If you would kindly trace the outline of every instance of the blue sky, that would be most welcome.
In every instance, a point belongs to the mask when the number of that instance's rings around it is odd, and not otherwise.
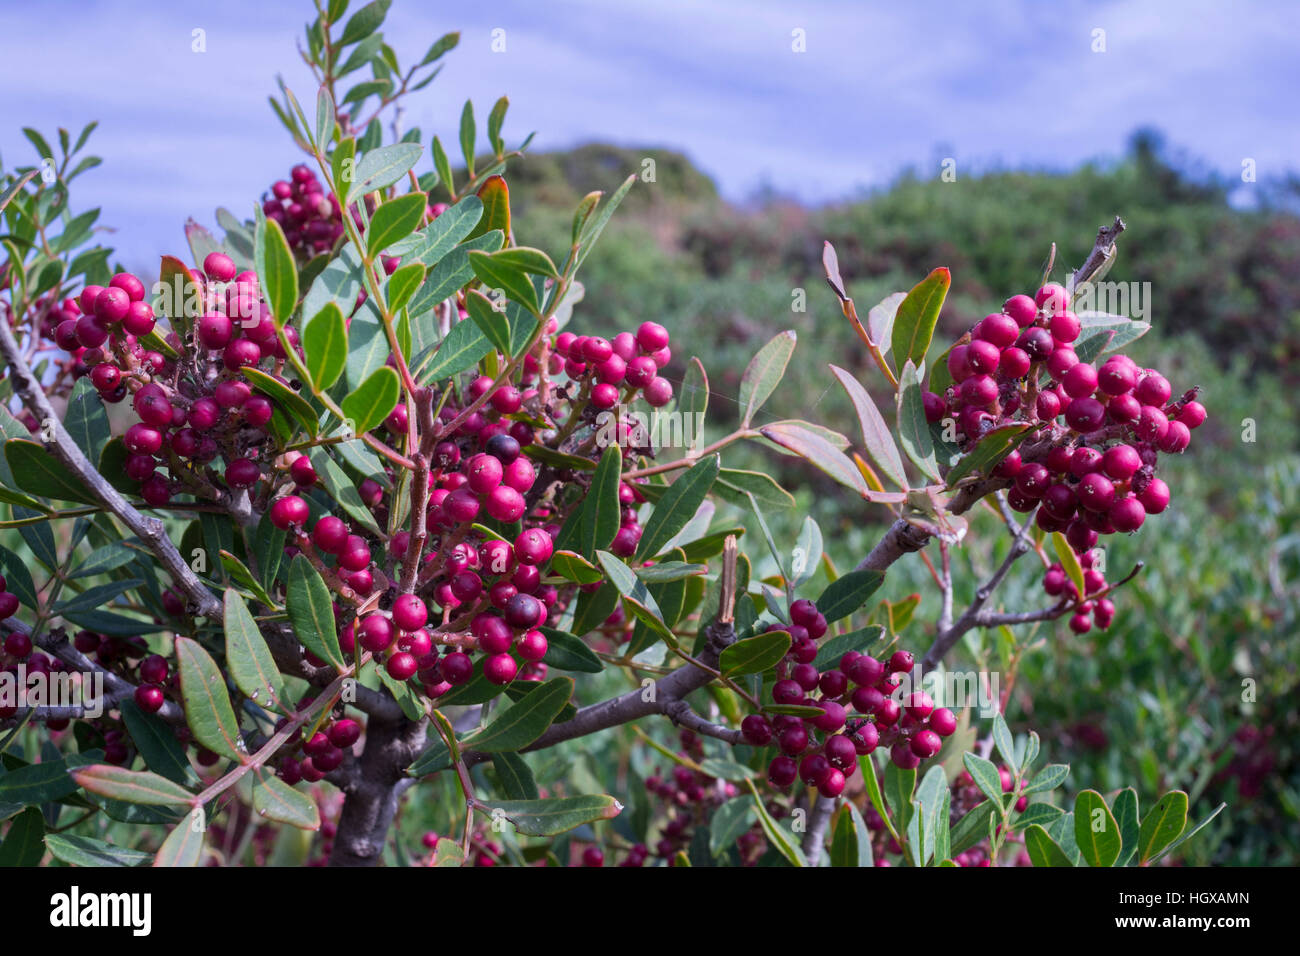
[[[405,121],[453,141],[461,103],[472,96],[482,117],[498,95],[509,94],[508,142],[536,129],[535,149],[559,148],[594,139],[681,148],[718,181],[726,196],[744,199],[762,184],[819,203],[887,182],[905,165],[936,173],[943,157],[955,158],[959,177],[1000,165],[1066,168],[1088,159],[1118,155],[1135,126],[1156,125],[1173,145],[1220,172],[1237,176],[1244,158],[1255,159],[1262,179],[1300,167],[1300,133],[1293,97],[1300,84],[1299,31],[1294,6],[1284,0],[1230,3],[1201,0],[970,3],[737,0],[726,2],[591,0],[508,0],[474,5],[396,0],[383,30],[404,63],[416,60],[436,35],[459,28],[463,38],[438,80],[412,99]],[[312,8],[305,0],[143,3],[0,0],[0,81],[6,105],[0,129],[0,154],[8,167],[35,158],[18,127],[78,129],[91,118],[102,122],[91,143],[106,164],[79,180],[78,203],[101,206],[124,262],[143,267],[163,252],[183,250],[182,223],[190,214],[210,225],[218,204],[249,216],[252,202],[299,157],[265,104],[277,70],[306,103],[315,93],[293,49]],[[190,50],[195,28],[206,31],[206,53]],[[506,52],[491,51],[493,29],[505,30]],[[806,53],[791,50],[795,29],[805,31]],[[1105,52],[1094,52],[1097,30],[1105,30]]]

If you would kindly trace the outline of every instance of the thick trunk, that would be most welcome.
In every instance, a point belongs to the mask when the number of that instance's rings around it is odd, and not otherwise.
[[[367,726],[365,746],[356,773],[345,789],[345,798],[330,860],[330,866],[375,866],[381,863],[383,850],[396,812],[399,798],[407,780],[403,772],[424,745],[426,724],[401,718],[395,721],[378,720],[372,717]]]

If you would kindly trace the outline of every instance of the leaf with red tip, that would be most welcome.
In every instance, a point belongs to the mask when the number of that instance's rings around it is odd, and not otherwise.
[[[479,237],[494,229],[500,230],[506,238],[510,236],[511,214],[509,200],[509,189],[504,178],[499,175],[493,175],[487,179],[477,192],[477,196],[483,203],[482,215],[477,225],[466,239],[471,240]]]
[[[919,367],[929,348],[941,309],[951,282],[949,270],[944,266],[934,270],[911,290],[898,306],[891,333],[891,347],[896,365],[900,366],[909,359]]]
[[[830,368],[850,397],[859,419],[865,448],[875,463],[893,483],[904,490],[908,488],[904,467],[899,451],[888,426],[867,391],[858,380],[847,371],[832,364]]]
[[[759,430],[763,435],[776,444],[804,458],[836,481],[854,490],[865,497],[869,492],[866,482],[851,460],[821,435],[796,422],[779,422]]]
[[[118,766],[96,764],[71,771],[72,778],[82,788],[109,798],[135,804],[166,806],[187,806],[193,801],[194,795],[178,784],[160,775],[146,771],[134,771]]]

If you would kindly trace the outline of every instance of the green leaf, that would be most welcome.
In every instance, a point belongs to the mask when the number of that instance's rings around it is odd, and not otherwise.
[[[445,380],[476,365],[493,347],[490,341],[473,321],[462,321],[451,327],[450,331],[427,360],[415,362],[421,384],[428,384]]]
[[[808,862],[799,844],[790,832],[783,827],[771,816],[751,781],[748,781],[753,801],[763,831],[772,847],[794,867],[806,867]]]
[[[963,766],[971,775],[976,785],[993,804],[1001,806],[1003,797],[1001,778],[997,768],[991,761],[972,753],[965,753],[963,757]]]
[[[905,770],[899,768],[890,760],[885,767],[883,789],[884,795],[896,825],[901,830],[905,829],[911,816],[912,798],[915,789],[917,773],[915,769]]]
[[[475,277],[469,261],[469,253],[475,251],[493,251],[500,248],[503,236],[499,230],[492,230],[475,239],[469,239],[454,248],[431,269],[424,283],[409,305],[408,310],[412,316],[422,316],[430,311],[439,303],[453,295]]]
[[[822,434],[806,423],[790,421],[776,423],[760,429],[762,435],[779,446],[805,459],[836,481],[864,496],[870,491],[856,465]]]
[[[215,753],[243,763],[245,759],[238,723],[230,702],[222,673],[215,662],[197,641],[184,637],[176,637],[176,650],[181,690],[187,723],[196,740]]]
[[[20,489],[41,498],[51,498],[89,504],[100,504],[83,483],[61,460],[50,453],[48,448],[36,442],[20,439],[9,439],[4,444],[4,454],[15,481]]]
[[[548,650],[542,661],[550,667],[562,670],[586,673],[599,673],[605,669],[603,663],[580,638],[570,633],[543,626],[540,629],[548,640]]]
[[[953,856],[964,851],[988,838],[989,832],[989,822],[997,808],[996,801],[985,800],[970,810],[951,828],[949,853]]]
[[[231,580],[245,588],[255,599],[268,607],[278,607],[261,583],[252,573],[250,569],[234,555],[224,549],[219,552],[221,563]]]
[[[69,398],[63,422],[64,427],[77,446],[90,461],[97,461],[110,436],[109,420],[103,402],[87,375],[77,381]]]
[[[576,550],[589,560],[594,559],[598,550],[607,547],[618,531],[620,511],[618,500],[618,488],[621,480],[622,454],[618,444],[612,444],[605,449],[595,471],[587,494],[581,506],[565,523],[555,543],[557,550]]]
[[[284,710],[285,693],[281,676],[264,638],[240,595],[234,589],[227,589],[224,594],[224,625],[226,662],[236,686],[261,707]]]
[[[632,614],[648,626],[671,646],[675,646],[676,638],[663,621],[661,612],[654,598],[649,592],[646,586],[627,565],[608,552],[599,549],[596,553],[597,561],[604,570],[609,580],[623,597]]]
[[[520,750],[540,737],[551,725],[573,695],[574,679],[565,677],[545,681],[519,701],[505,708],[480,732],[462,742],[462,747],[488,753]]]
[[[1073,863],[1060,847],[1055,843],[1042,826],[1033,823],[1025,832],[1025,847],[1034,867],[1072,867]]]
[[[318,830],[320,826],[319,811],[316,802],[309,794],[296,790],[268,768],[262,767],[256,770],[252,796],[254,810],[260,818],[289,825],[304,830]]]
[[[490,814],[502,816],[513,824],[519,834],[531,836],[551,836],[566,832],[584,824],[616,817],[624,807],[609,795],[585,795],[548,799],[495,801],[489,809]]]
[[[906,474],[900,454],[889,428],[869,394],[859,381],[847,371],[832,364],[830,368],[848,394],[857,414],[862,432],[864,447],[872,460],[886,477],[903,490],[909,489]]]
[[[363,502],[352,480],[334,460],[333,456],[326,455],[313,462],[322,484],[330,496],[355,520],[365,528],[377,534],[382,533],[373,515]]]
[[[1139,818],[1139,803],[1137,793],[1131,786],[1118,791],[1112,802],[1112,809],[1120,828],[1122,849],[1117,865],[1122,866],[1128,865],[1138,851],[1140,831]]]
[[[537,800],[539,796],[538,788],[532,773],[524,759],[518,754],[502,752],[492,754],[492,762],[505,796],[513,800]]]
[[[199,864],[206,834],[204,812],[202,808],[195,808],[175,827],[164,841],[155,857],[154,867],[194,867]]]
[[[943,766],[936,764],[929,769],[922,779],[913,802],[919,819],[923,845],[920,849],[919,858],[923,865],[932,859],[946,858],[950,837],[948,831],[948,806],[949,790]]]
[[[147,714],[138,707],[133,699],[129,698],[120,702],[118,706],[132,742],[150,770],[182,786],[197,786],[199,780],[182,747],[176,739],[173,728],[154,714]]]
[[[578,253],[575,260],[575,268],[582,264],[618,207],[637,180],[636,174],[630,174],[600,210],[595,219],[587,221],[580,236]]]
[[[1059,818],[1064,815],[1064,811],[1049,803],[1039,803],[1028,805],[1023,813],[1018,814],[1013,825],[1013,829],[1023,829],[1033,824],[1039,824],[1045,827],[1052,825]]]
[[[73,781],[82,788],[109,798],[135,804],[158,806],[189,806],[195,796],[180,785],[153,772],[129,770],[125,768],[107,765],[92,765],[75,769],[70,772]]]
[[[737,796],[720,805],[710,818],[709,827],[709,851],[714,857],[718,856],[731,847],[753,824],[755,817],[754,804],[749,796]]]
[[[867,648],[878,641],[884,636],[885,630],[880,626],[869,626],[864,628],[831,637],[822,641],[813,665],[822,671],[838,667],[840,659],[849,651],[857,651],[865,653]]]
[[[938,468],[928,423],[925,416],[920,377],[917,368],[909,362],[899,373],[899,386],[897,412],[899,439],[905,453],[924,474],[935,481],[939,480]]]
[[[120,543],[113,543],[92,551],[69,576],[71,580],[106,573],[129,563],[138,556],[138,552]]]
[[[474,170],[476,127],[472,101],[466,100],[460,119],[459,138],[468,177],[472,180],[474,176]]]
[[[338,379],[346,366],[348,350],[348,334],[345,319],[337,304],[329,301],[305,327],[302,336],[302,343],[306,358],[306,364],[315,392],[319,394],[330,388]]]
[[[512,269],[525,273],[559,279],[559,272],[550,257],[544,252],[536,248],[513,246],[491,254],[492,260],[503,267]]]
[[[1152,863],[1171,854],[1206,826],[1226,808],[1226,803],[1220,803],[1204,820],[1184,831],[1184,833],[1157,856],[1153,858]]]
[[[452,32],[444,35],[434,42],[418,65],[420,67],[431,64],[457,45],[460,36],[459,32]]]
[[[870,833],[856,808],[852,803],[846,802],[836,812],[832,822],[832,836],[830,850],[830,863],[832,867],[868,867],[873,865]]]
[[[336,125],[335,106],[327,85],[322,84],[318,91],[316,123],[316,143],[323,153],[326,147],[332,140]]]
[[[339,646],[330,593],[322,578],[304,554],[294,555],[289,568],[286,596],[286,606],[296,637],[310,652],[340,668],[346,665]]]
[[[1084,574],[1082,566],[1073,548],[1069,543],[1064,534],[1057,532],[1052,532],[1052,540],[1054,549],[1067,575],[1074,584],[1078,590],[1078,594],[1082,596],[1086,594],[1086,587]]]
[[[755,471],[728,469],[723,468],[719,472],[713,490],[719,497],[731,504],[744,508],[749,507],[750,501],[748,496],[752,495],[755,502],[770,508],[780,509],[794,507],[796,503],[794,497],[779,485],[775,479],[764,473]]]
[[[746,639],[735,642],[723,650],[720,659],[720,668],[723,674],[727,676],[762,673],[775,666],[788,652],[791,641],[790,634],[784,631],[776,631],[762,633]]]
[[[420,192],[412,192],[388,200],[378,207],[372,215],[366,234],[367,255],[371,261],[383,250],[412,234],[419,227],[428,204],[427,196]]]
[[[1053,790],[1059,787],[1067,778],[1070,770],[1069,765],[1055,764],[1048,764],[1037,773],[1031,782],[1022,789],[1022,794],[1031,794]]]
[[[505,238],[511,234],[511,218],[509,189],[503,177],[495,175],[488,178],[478,190],[477,195],[483,204],[483,214],[477,225],[467,238],[472,240],[484,236],[493,230],[499,230]],[[445,180],[450,190],[450,178]]]
[[[511,350],[511,332],[508,318],[504,308],[495,308],[493,302],[479,291],[472,291],[465,296],[465,304],[471,320],[482,332],[496,350],[508,356]],[[504,306],[504,300],[498,301]]]
[[[346,192],[346,203],[350,205],[363,195],[386,188],[396,182],[412,169],[422,153],[422,147],[417,143],[406,142],[368,150],[355,165],[351,183]]]
[[[658,554],[691,520],[708,494],[720,471],[720,456],[712,455],[699,461],[676,479],[659,501],[646,525],[637,549],[637,560],[644,560]]]
[[[1016,757],[1014,742],[1008,726],[1002,713],[994,714],[992,735],[999,753],[1013,774],[1018,773],[1019,766]]]
[[[896,366],[902,367],[908,359],[917,367],[924,360],[931,342],[940,312],[951,282],[949,269],[942,267],[934,270],[911,290],[897,307],[891,331],[891,348]]]
[[[602,579],[601,571],[583,556],[569,550],[562,550],[554,553],[551,559],[551,571],[571,581],[581,584],[593,584]]]
[[[39,865],[45,852],[44,838],[45,834],[44,817],[40,809],[36,807],[29,807],[15,817],[10,824],[8,832],[0,845],[0,867],[33,867]]]
[[[389,366],[382,366],[369,375],[357,389],[344,397],[340,406],[346,417],[352,421],[355,434],[362,435],[379,426],[395,409],[401,394],[401,381],[396,371]]]
[[[266,219],[261,215],[259,206],[257,224],[255,232],[255,268],[261,287],[278,329],[283,327],[292,315],[298,299],[298,271],[292,252],[278,222]]]
[[[740,382],[739,399],[743,426],[748,427],[756,413],[773,393],[783,377],[796,345],[796,335],[794,331],[788,330],[777,335],[759,350],[747,367]]]
[[[492,290],[500,289],[513,301],[535,314],[540,313],[540,304],[533,283],[528,279],[527,274],[509,261],[496,258],[503,253],[488,253],[475,251],[469,253],[469,261],[474,273],[484,284],[487,289]]]
[[[395,315],[401,312],[424,280],[426,269],[424,263],[414,262],[398,267],[389,278],[386,287],[386,293],[389,311]],[[409,344],[403,344],[403,350],[409,355],[410,349]]]
[[[127,592],[142,585],[144,581],[138,577],[126,580],[110,582],[92,587],[69,599],[56,604],[53,609],[54,613],[67,616],[101,607]]]
[[[1102,796],[1093,790],[1084,790],[1077,795],[1073,810],[1075,839],[1081,854],[1090,867],[1105,868],[1114,865],[1120,853],[1121,841],[1119,826]]]
[[[73,866],[88,867],[130,867],[139,866],[152,859],[154,854],[115,845],[93,838],[65,833],[50,833],[45,835],[45,846],[56,859]]]
[[[500,134],[509,102],[507,97],[501,96],[496,102],[490,112],[487,124],[488,137],[495,155],[499,156],[504,153],[504,143]]]
[[[862,607],[880,586],[884,578],[884,572],[864,569],[849,572],[832,582],[815,601],[819,611],[824,615],[828,623],[833,623],[850,615]]]
[[[1033,425],[1025,423],[1000,426],[988,432],[980,439],[975,448],[961,458],[950,470],[945,480],[949,489],[963,478],[971,474],[990,475],[995,467],[1013,450],[1024,441]]]
[[[376,31],[383,21],[392,0],[375,0],[359,10],[349,19],[337,44],[340,48],[364,39]]]
[[[1177,840],[1186,828],[1188,813],[1188,794],[1179,790],[1173,790],[1163,795],[1141,822],[1138,840],[1139,860],[1140,865],[1146,865]]]
[[[252,387],[272,399],[277,406],[289,412],[298,423],[314,438],[319,432],[319,422],[317,414],[310,404],[286,383],[266,372],[250,366],[239,369]]]

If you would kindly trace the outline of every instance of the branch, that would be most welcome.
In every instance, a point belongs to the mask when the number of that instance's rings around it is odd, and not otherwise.
[[[802,842],[802,849],[810,867],[817,867],[824,847],[825,833],[840,798],[829,798],[819,796],[810,813],[808,829],[805,833]]]
[[[1100,278],[1109,268],[1116,254],[1115,241],[1127,226],[1120,217],[1116,216],[1112,225],[1100,227],[1093,249],[1079,269],[1071,273],[1068,284],[1070,293],[1074,294],[1080,286]]]
[[[222,614],[222,604],[201,582],[186,563],[169,537],[161,520],[144,516],[104,479],[76,445],[56,413],[44,391],[31,372],[7,323],[0,322],[0,349],[9,365],[15,390],[38,419],[49,422],[53,430],[53,440],[48,446],[59,460],[77,475],[97,499],[146,543],[194,605],[199,615],[219,619]]]

